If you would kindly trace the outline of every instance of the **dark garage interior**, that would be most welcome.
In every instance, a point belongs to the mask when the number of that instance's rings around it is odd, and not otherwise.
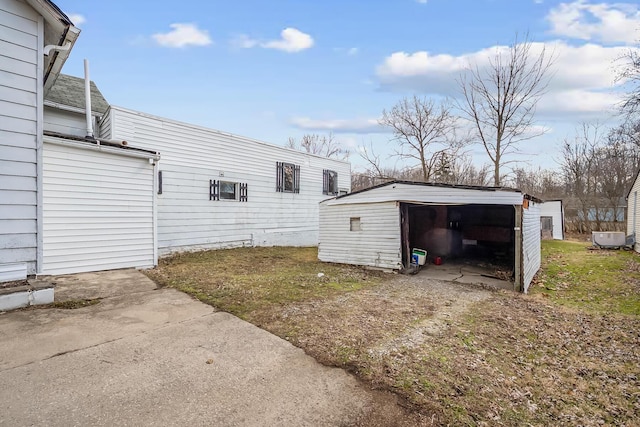
[[[445,262],[481,265],[490,269],[495,268],[512,273],[515,262],[515,208],[510,205],[425,205],[401,203],[403,259],[405,266],[409,266],[412,248],[419,248],[427,251],[427,262],[432,262],[435,257],[440,257]]]

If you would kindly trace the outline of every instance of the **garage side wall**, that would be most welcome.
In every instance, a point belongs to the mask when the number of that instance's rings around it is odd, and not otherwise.
[[[320,203],[319,257],[320,261],[350,264],[389,269],[398,269],[402,267],[401,248],[400,216],[398,207],[395,202],[343,205],[330,205],[326,203]]]
[[[530,201],[528,208],[523,208],[522,232],[523,238],[522,246],[523,250],[523,280],[524,292],[527,292],[533,278],[539,269],[541,264],[540,209],[540,204]]]

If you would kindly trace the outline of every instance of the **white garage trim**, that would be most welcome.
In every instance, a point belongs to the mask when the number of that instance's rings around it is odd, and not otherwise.
[[[62,274],[132,267],[145,268],[155,266],[157,259],[156,251],[154,162],[157,157],[154,153],[104,146],[45,136],[43,167],[43,274]]]

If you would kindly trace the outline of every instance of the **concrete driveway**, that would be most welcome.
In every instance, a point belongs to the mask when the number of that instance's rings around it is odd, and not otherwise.
[[[0,314],[0,425],[49,425],[53,426],[128,425],[286,426],[398,425],[414,423],[389,394],[370,391],[344,370],[322,366],[286,341],[226,313],[220,312],[174,289],[157,289],[155,284],[137,270],[116,271],[53,277],[56,284],[56,301],[89,298],[102,298],[96,305],[71,310],[48,308],[22,310]]]

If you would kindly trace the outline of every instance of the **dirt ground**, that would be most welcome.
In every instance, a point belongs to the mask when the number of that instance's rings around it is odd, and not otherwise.
[[[327,299],[288,305],[280,312],[255,313],[251,321],[299,346],[322,363],[347,369],[377,388],[394,392],[406,403],[411,422],[417,425],[633,425],[640,414],[640,350],[640,319],[583,313],[551,305],[541,297],[532,297],[502,290],[489,290],[477,285],[462,284],[432,279],[425,275],[407,276],[393,275],[378,286]]]
[[[366,345],[370,354],[387,355],[401,348],[410,349],[423,344],[426,337],[439,334],[450,325],[451,321],[468,310],[472,304],[489,298],[494,292],[476,285],[454,283],[430,278],[426,271],[416,275],[391,275],[379,286],[322,300],[289,305],[280,313],[271,312],[258,314],[253,318],[258,324],[280,332],[318,358],[323,358],[326,353],[325,344],[331,341],[338,346],[337,354],[345,364],[350,361],[351,356],[346,349],[359,344]],[[340,353],[341,346],[345,349],[345,353]]]

